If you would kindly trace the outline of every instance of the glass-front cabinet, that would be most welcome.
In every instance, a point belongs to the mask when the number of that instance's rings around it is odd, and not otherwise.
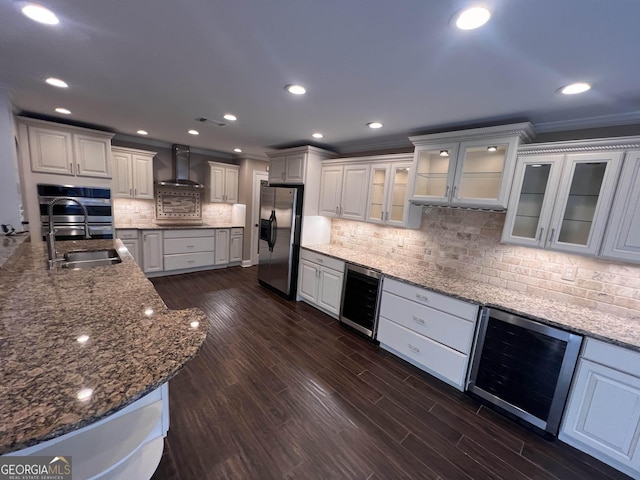
[[[367,211],[367,222],[400,226],[405,226],[409,206],[407,200],[409,180],[409,173],[412,166],[411,161],[391,164],[373,164],[371,169],[369,199],[369,203]]]
[[[410,200],[414,203],[429,205],[442,205],[503,210],[507,207],[519,142],[530,140],[533,133],[532,126],[528,123],[427,135],[409,138],[415,144],[414,163],[415,173],[412,184]]]
[[[596,153],[575,153],[548,155],[521,155],[518,160],[511,199],[507,213],[502,240],[506,242],[585,254],[596,255],[600,248],[610,210],[618,174],[622,163],[623,152],[605,151]]]

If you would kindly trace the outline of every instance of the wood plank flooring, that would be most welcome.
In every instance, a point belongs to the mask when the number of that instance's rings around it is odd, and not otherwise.
[[[165,445],[165,452],[153,480],[252,479],[352,479],[375,480],[398,479],[562,479],[620,479],[629,477],[558,441],[550,442],[386,352],[339,325],[334,319],[301,302],[288,302],[258,285],[256,268],[233,268],[153,279],[155,287],[170,308],[201,307],[209,317],[208,337],[200,353],[170,383],[170,429]]]

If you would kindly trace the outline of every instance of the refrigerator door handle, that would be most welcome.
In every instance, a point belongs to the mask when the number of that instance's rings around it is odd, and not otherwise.
[[[275,210],[272,210],[269,220],[269,237],[268,241],[269,251],[272,252],[277,239],[277,222],[275,214]]]

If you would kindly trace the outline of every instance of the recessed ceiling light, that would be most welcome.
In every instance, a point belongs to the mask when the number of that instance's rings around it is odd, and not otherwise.
[[[68,88],[68,85],[65,81],[58,78],[53,77],[49,77],[45,79],[45,82],[50,85],[61,88]]]
[[[313,138],[320,139],[324,137],[324,135],[322,133],[316,132],[317,133],[313,133],[312,136]]]
[[[199,132],[196,130],[190,129],[192,130],[188,130],[188,133],[192,135],[199,135]]]
[[[560,89],[561,94],[570,95],[577,94],[585,92],[591,89],[591,85],[587,83],[583,82],[576,82],[578,83],[573,83]]]
[[[478,28],[488,22],[491,16],[490,12],[487,8],[475,6],[477,7],[471,7],[462,11],[456,18],[455,23],[456,27],[462,30],[470,30]]]
[[[148,135],[148,132],[144,130],[137,130],[137,134],[142,135]]]
[[[66,108],[58,107],[54,110],[58,113],[66,115],[70,115],[72,112]]]
[[[234,115],[229,113],[227,114],[225,114],[223,118],[229,121],[236,121],[237,119],[238,118]]]
[[[234,148],[234,152],[239,153],[243,152],[242,151],[242,149],[238,148]]]
[[[54,13],[46,8],[36,4],[27,4],[21,10],[24,15],[33,20],[45,24],[50,25],[54,25],[59,23],[58,19]]]
[[[449,153],[448,150],[440,150],[439,156],[444,157],[449,157]]]
[[[372,129],[378,129],[383,127],[383,124],[380,122],[371,122],[367,123],[367,126]]]
[[[306,89],[304,86],[296,84],[290,84],[292,85],[288,85],[284,88],[290,93],[296,95],[302,95],[306,93]]]
[[[488,148],[487,146],[487,151],[490,152],[496,152],[497,150],[497,146],[489,146]]]

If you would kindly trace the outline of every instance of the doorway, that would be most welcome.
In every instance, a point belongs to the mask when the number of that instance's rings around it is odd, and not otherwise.
[[[252,207],[251,220],[251,248],[250,257],[251,265],[257,265],[259,261],[258,249],[259,235],[260,196],[260,190],[261,182],[268,182],[268,172],[262,171],[254,171],[253,174]]]

